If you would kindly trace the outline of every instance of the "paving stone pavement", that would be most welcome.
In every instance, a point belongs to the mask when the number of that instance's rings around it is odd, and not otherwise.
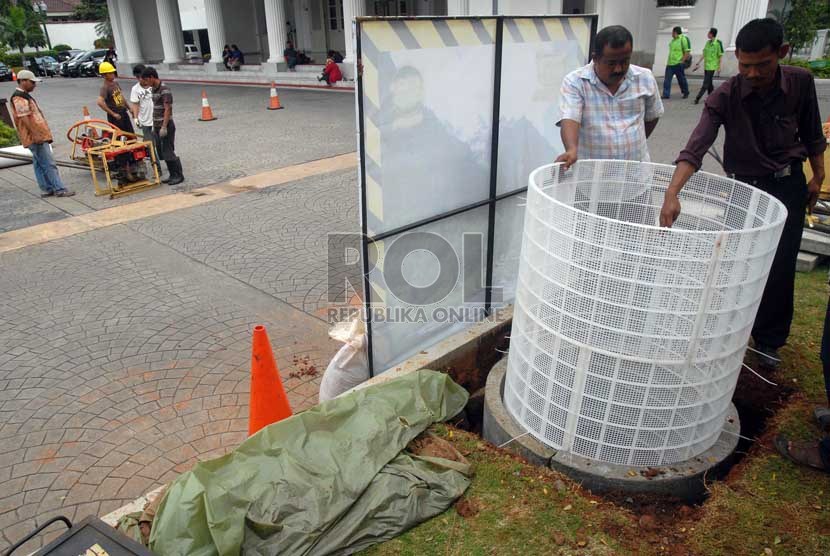
[[[174,118],[177,127],[176,150],[183,163],[187,186],[194,188],[218,183],[268,170],[356,151],[354,98],[351,94],[312,90],[279,90],[284,110],[267,111],[268,87],[211,86],[171,83],[174,99]],[[66,185],[78,192],[74,198],[40,200],[31,164],[0,170],[0,232],[149,198],[170,194],[171,188],[164,186],[113,199],[95,196],[89,171],[61,168],[60,173]],[[55,138],[53,146],[56,159],[68,162],[72,144],[65,138],[67,129],[82,118],[82,106],[88,106],[94,119],[104,114],[95,105],[100,79],[52,78],[40,84],[34,94],[43,110]],[[201,106],[201,91],[205,87],[217,120],[210,122],[198,122]],[[14,88],[13,84],[1,83],[0,96],[9,96]],[[121,84],[126,90],[133,86],[134,80],[124,79]]]
[[[222,271],[310,314],[325,318],[324,308],[328,307],[327,290],[327,233],[359,233],[359,215],[355,172],[350,170],[302,180],[289,187],[264,189],[208,204],[186,211],[178,211],[154,218],[131,222],[130,227],[211,267]]]
[[[105,514],[158,485],[168,482],[200,460],[214,457],[239,444],[246,434],[250,331],[257,322],[267,325],[292,407],[298,411],[316,403],[320,376],[296,375],[314,366],[320,373],[338,346],[327,338],[327,323],[294,307],[315,312],[325,284],[325,232],[331,230],[349,231],[358,227],[354,172],[340,172],[268,190],[248,192],[208,205],[88,233],[0,255],[0,401],[0,548],[19,538],[48,517],[59,513],[77,519],[89,514]]]

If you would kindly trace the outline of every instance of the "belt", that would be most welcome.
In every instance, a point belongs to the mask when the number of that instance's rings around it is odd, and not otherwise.
[[[797,171],[796,168],[801,166],[801,161],[795,162],[773,173],[762,176],[749,176],[737,174],[728,174],[729,178],[753,185],[760,183],[768,182],[772,180],[777,180],[792,176]]]

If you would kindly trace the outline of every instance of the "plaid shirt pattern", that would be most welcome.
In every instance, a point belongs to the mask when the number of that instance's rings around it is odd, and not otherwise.
[[[560,100],[560,120],[567,119],[580,123],[578,154],[579,159],[616,159],[642,161],[650,161],[646,139],[644,122],[658,119],[664,112],[657,83],[651,71],[631,64],[627,75],[615,94],[611,94],[607,86],[598,79],[592,62],[568,74],[563,81]]]

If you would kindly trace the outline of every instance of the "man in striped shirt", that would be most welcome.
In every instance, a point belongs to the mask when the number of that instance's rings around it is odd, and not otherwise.
[[[557,123],[561,128],[561,137],[566,151],[557,157],[556,162],[562,162],[567,170],[577,159],[619,159],[641,161],[650,161],[646,139],[650,136],[664,110],[656,80],[649,70],[630,64],[633,47],[633,36],[624,26],[610,26],[601,30],[595,37],[592,62],[568,74],[562,84],[560,106],[561,120]]]

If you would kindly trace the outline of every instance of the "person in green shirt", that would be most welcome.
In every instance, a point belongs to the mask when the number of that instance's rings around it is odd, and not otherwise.
[[[672,81],[676,74],[682,93],[682,98],[686,99],[689,95],[689,89],[685,74],[685,63],[689,58],[691,54],[691,48],[689,39],[682,32],[682,28],[677,26],[672,29],[672,40],[669,45],[669,52],[663,85],[663,99],[669,99]]]
[[[704,93],[710,94],[714,91],[713,78],[716,71],[720,71],[721,65],[721,59],[724,53],[722,42],[717,37],[718,30],[715,28],[711,28],[708,34],[708,40],[703,50],[704,72],[704,78],[702,87],[693,103],[698,104]],[[697,71],[700,65],[699,60],[692,71]]]

